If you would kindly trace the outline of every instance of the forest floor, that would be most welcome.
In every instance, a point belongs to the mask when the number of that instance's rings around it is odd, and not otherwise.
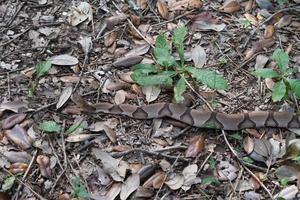
[[[298,197],[300,184],[300,150],[299,129],[269,128],[246,129],[238,131],[229,131],[192,127],[178,121],[166,118],[141,120],[119,115],[87,112],[80,106],[85,106],[86,102],[141,105],[165,102],[170,103],[183,98],[183,105],[206,111],[214,111],[231,114],[253,111],[278,111],[299,112],[300,84],[300,4],[300,0],[229,0],[225,1],[175,0],[93,0],[84,2],[76,1],[41,0],[0,0],[0,117],[1,121],[0,138],[0,200],[21,199],[92,199],[96,200],[131,199],[235,199],[292,199]],[[161,82],[170,80],[166,73],[179,73],[188,65],[202,72],[202,81],[195,81],[194,74],[187,73],[182,77],[186,82],[180,82],[178,74],[171,76],[172,83],[165,85]],[[150,71],[151,79],[136,71],[135,65],[141,63],[140,68],[157,65],[173,61],[168,68],[160,68],[161,72]],[[177,45],[182,45],[185,54],[175,53]],[[221,84],[211,84],[213,73]],[[83,98],[78,103],[71,95],[78,94]],[[175,60],[179,63],[184,60],[183,68],[174,65]],[[272,76],[282,72],[283,76]]]

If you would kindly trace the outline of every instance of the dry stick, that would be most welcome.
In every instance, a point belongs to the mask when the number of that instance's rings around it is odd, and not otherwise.
[[[127,155],[131,153],[140,152],[150,155],[153,155],[158,157],[161,156],[167,158],[171,160],[175,160],[177,159],[184,162],[189,162],[189,160],[181,157],[168,155],[166,154],[161,153],[154,151],[150,151],[145,149],[137,148],[133,148],[135,149],[131,149],[127,151],[121,152],[111,153],[110,155],[114,157],[121,157]]]
[[[23,1],[19,7],[10,20],[6,25],[6,27],[8,27],[9,29],[9,27],[18,14],[21,10],[26,2],[26,0],[24,3]]]
[[[244,171],[244,168],[242,168],[239,172],[239,174],[237,178],[237,180],[234,186],[233,191],[236,191],[237,187],[239,184]],[[236,192],[231,192],[229,199],[231,200],[233,196],[233,194]],[[227,194],[226,196],[228,196]]]
[[[80,76],[78,81],[75,86],[73,92],[77,92],[75,91],[77,90],[82,79],[86,63],[88,57],[88,53],[85,53],[85,56],[83,64],[81,68]]]
[[[7,85],[8,95],[8,99],[12,98],[11,97],[11,93],[10,80],[10,75],[8,71],[7,73]]]
[[[33,152],[33,156],[24,174],[22,178],[22,180],[23,182],[26,178],[36,158],[38,150],[35,150],[34,154]],[[17,200],[19,195],[19,191],[21,190],[21,185],[19,185],[17,189],[13,198],[11,199],[15,199]]]
[[[15,177],[15,178],[18,182],[22,184],[28,189],[38,198],[41,200],[48,200],[46,199],[39,194],[30,187],[30,185],[24,182],[8,170],[6,168],[2,167],[3,170],[10,175]]]
[[[19,37],[26,33],[26,32],[30,30],[30,28],[27,28],[27,29],[23,31],[23,32],[19,34],[15,37],[10,40],[8,40],[8,41],[1,44],[0,43],[0,47],[5,46],[9,44]]]
[[[259,24],[258,25],[250,34],[247,39],[245,43],[242,47],[242,51],[244,51],[250,40],[260,27],[261,26],[269,21],[276,15],[282,12],[294,10],[299,10],[300,8],[300,6],[295,6],[297,7],[292,7],[281,9],[273,14],[265,20]]]
[[[257,180],[262,187],[267,193],[270,197],[272,200],[273,198],[273,197],[269,190],[268,189],[253,172],[249,169],[239,157],[238,155],[229,142],[226,135],[225,131],[222,128],[222,134],[226,143],[230,150],[247,172]]]
[[[144,35],[140,33],[140,32],[134,25],[131,21],[131,20],[127,18],[127,21],[130,25],[142,39],[146,41],[152,48],[155,48],[149,40],[143,36]],[[123,13],[121,9],[118,7],[114,1],[112,1],[112,3],[119,12]]]

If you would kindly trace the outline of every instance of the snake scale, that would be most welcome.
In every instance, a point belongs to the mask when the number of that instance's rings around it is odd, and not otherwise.
[[[239,130],[247,128],[276,127],[274,128],[300,128],[300,116],[292,113],[286,112],[262,111],[256,111],[238,114],[229,114],[206,111],[202,111],[185,107],[179,104],[169,103],[158,103],[142,106],[136,106],[128,104],[122,104],[118,105],[107,103],[88,104],[77,96],[73,96],[72,99],[75,103],[81,107],[89,106],[88,112],[122,115],[137,119],[148,119],[168,117],[185,123],[192,126],[198,127],[213,128],[227,130]]]

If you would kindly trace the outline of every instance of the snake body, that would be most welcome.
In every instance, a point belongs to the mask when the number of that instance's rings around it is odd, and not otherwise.
[[[158,103],[142,106],[136,106],[128,104],[124,104],[116,105],[108,103],[99,103],[90,105],[94,113],[104,113],[120,115],[125,115],[132,118],[139,119],[149,119],[167,117],[183,122],[192,126],[199,127],[213,128],[227,130],[239,130],[247,128],[275,127],[278,128],[300,128],[300,116],[292,113],[286,112],[260,111],[256,111],[238,114],[229,114],[206,111],[201,111],[183,106],[179,104],[169,103]]]

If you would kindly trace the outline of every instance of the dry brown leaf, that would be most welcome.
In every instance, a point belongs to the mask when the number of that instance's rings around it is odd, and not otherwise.
[[[187,10],[200,8],[203,4],[201,0],[181,0],[177,1],[170,1],[169,5],[168,5],[170,9],[168,10],[173,11]]]
[[[162,185],[164,182],[166,178],[166,173],[162,171],[160,171],[156,173],[151,176],[143,185],[143,187],[149,188],[152,187],[156,189],[159,189]]]
[[[158,97],[161,91],[162,90],[158,87],[152,86],[144,86],[143,85],[142,90],[146,97],[147,102],[149,102],[149,103],[156,100]]]
[[[282,190],[277,194],[274,197],[274,199],[276,199],[280,197],[286,200],[291,200],[295,198],[298,192],[298,189],[296,185],[292,185],[288,186]]]
[[[50,178],[51,176],[50,161],[49,157],[48,157],[44,155],[38,155],[36,159],[36,161],[38,165],[42,176],[46,178]]]
[[[221,161],[218,166],[218,170],[217,171],[219,176],[219,180],[224,181],[232,181],[237,178],[237,174],[238,170],[237,168],[227,161]]]
[[[109,47],[116,41],[118,33],[116,32],[111,32],[107,34],[104,38],[104,45],[107,47]]]
[[[224,23],[219,24],[219,20],[216,19],[211,13],[207,12],[202,12],[197,15],[192,19],[191,30],[194,31],[205,30],[205,31],[209,30],[213,30],[219,32],[223,30],[226,26]]]
[[[157,2],[156,6],[159,12],[162,17],[162,18],[167,19],[168,19],[169,14],[167,5],[165,1],[163,0],[157,0]]]
[[[134,195],[135,198],[140,199],[146,199],[144,198],[151,199],[149,198],[153,197],[154,193],[154,191],[150,189],[146,188],[140,186],[136,191]]]
[[[116,145],[118,146],[113,146],[112,149],[114,151],[120,152],[127,151],[131,149],[131,147],[127,145]]]
[[[264,33],[264,38],[267,38],[265,39],[270,38],[274,35],[275,30],[273,25],[269,25],[267,26],[266,27]]]
[[[28,110],[28,103],[19,101],[13,101],[11,102],[2,102],[0,105],[0,112],[8,110],[13,112],[18,113],[23,112]]]
[[[254,43],[251,49],[246,50],[245,55],[245,59],[243,60],[247,60],[249,59],[256,53],[266,48],[272,47],[275,42],[273,37],[270,38],[266,39],[264,38]]]
[[[238,0],[226,0],[223,5],[220,9],[224,12],[228,13],[232,13],[236,12],[240,10],[240,1]]]
[[[24,173],[27,169],[28,168],[28,164],[24,163],[15,163],[9,166],[9,171],[14,174],[20,173]]]
[[[2,126],[2,129],[7,129],[11,128],[17,124],[21,123],[26,117],[26,114],[22,113],[18,114],[14,114],[8,117],[1,122]]]
[[[201,135],[196,135],[198,136],[194,136],[191,141],[186,151],[185,152],[185,157],[189,157],[194,158],[198,156],[198,154],[204,150],[204,145],[205,145],[204,141],[205,141],[204,137]]]
[[[106,20],[105,21],[107,25],[107,29],[111,30],[112,28],[113,30],[114,26],[119,24],[123,22],[127,19],[127,16],[124,14],[121,14],[113,16],[106,18]]]
[[[244,16],[252,25],[257,26],[258,26],[259,23],[256,17],[248,13],[245,13]]]
[[[148,5],[147,2],[149,0],[137,0],[136,3],[138,7],[142,10],[146,9]]]
[[[85,141],[98,136],[102,134],[72,134],[70,135],[66,138],[65,139],[66,142],[70,142],[73,143]]]
[[[77,58],[73,56],[71,56],[67,54],[63,54],[61,55],[54,56],[50,58],[49,57],[49,62],[50,60],[51,64],[61,66],[70,66],[77,65],[79,62]]]
[[[139,26],[141,22],[141,20],[139,16],[135,15],[130,15],[131,20],[132,22],[135,26]]]
[[[135,56],[130,56],[118,58],[114,63],[113,61],[113,66],[118,67],[130,67],[141,62],[143,58],[144,57],[137,55],[133,55]]]
[[[128,52],[123,56],[128,57],[140,55],[139,56],[146,54],[149,51],[150,47],[150,45],[148,44],[142,44],[144,45],[140,45],[134,48]]]
[[[268,89],[271,90],[272,90],[272,89],[275,84],[275,83],[272,78],[265,78],[265,83]]]
[[[118,79],[117,80],[107,79],[103,86],[102,91],[102,92],[106,93],[110,93],[112,91],[117,91],[117,90],[130,88],[131,85],[125,82]]]
[[[291,23],[292,19],[292,15],[286,15],[284,16],[278,21],[277,26],[278,28],[282,28],[289,25]]]
[[[21,149],[25,150],[31,147],[33,142],[31,138],[28,135],[25,129],[18,125],[15,125],[14,128],[13,128],[9,130],[5,130],[4,133],[7,138],[14,144],[21,148]]]
[[[168,188],[171,188],[173,190],[177,190],[181,188],[183,186],[184,182],[184,177],[182,175],[178,174],[172,174],[169,179],[169,180],[164,183],[170,187]]]
[[[135,84],[134,83],[131,87],[131,91],[132,91],[138,95],[141,95],[139,96],[143,95],[143,93],[142,89],[139,85]]]
[[[247,4],[246,2],[245,11],[247,12],[251,10],[253,6],[254,1],[252,0],[248,0]]]
[[[62,82],[67,83],[78,83],[76,82],[80,81],[80,77],[76,76],[63,76],[59,78]]]
[[[119,194],[121,190],[121,183],[114,183],[110,189],[109,190],[107,194],[106,195],[106,200],[114,200]]]
[[[257,179],[252,176],[251,176],[249,180],[249,183],[252,188],[256,190],[258,190],[261,186],[259,182],[258,183]]]
[[[81,96],[76,93],[74,93],[71,97],[71,99],[77,106],[86,111],[92,112],[96,109],[93,106],[89,105],[90,104],[81,97]]]
[[[140,178],[138,174],[134,174],[130,176],[126,179],[126,180],[122,185],[120,195],[120,199],[122,200],[126,200],[132,192],[133,193],[140,185]]]
[[[56,105],[56,109],[58,109],[62,107],[69,99],[72,94],[73,90],[73,87],[71,86],[66,87],[64,90],[63,90],[59,99]]]
[[[118,104],[123,104],[125,102],[127,94],[127,92],[123,90],[118,90],[115,95],[114,100],[115,104],[120,105]]]
[[[2,152],[5,157],[6,157],[9,162],[14,163],[25,163],[29,164],[32,158],[31,155],[24,151],[20,152],[19,151],[15,151],[9,150],[11,151],[6,151]]]

